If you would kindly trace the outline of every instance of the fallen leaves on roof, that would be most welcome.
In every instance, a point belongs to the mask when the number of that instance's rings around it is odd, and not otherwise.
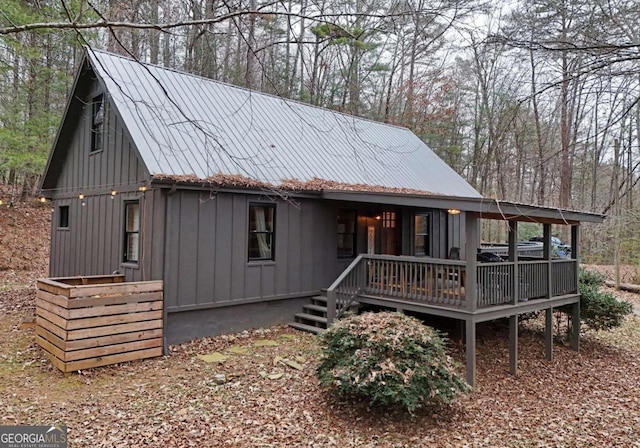
[[[388,187],[380,185],[360,184],[352,184],[334,181],[315,177],[306,181],[295,179],[284,179],[278,184],[265,182],[241,175],[233,175],[220,173],[204,178],[200,178],[195,175],[154,175],[153,180],[174,182],[178,184],[197,184],[203,187],[216,187],[239,188],[269,190],[279,192],[319,192],[329,190],[382,193],[426,195],[435,195],[431,192],[407,188]]]

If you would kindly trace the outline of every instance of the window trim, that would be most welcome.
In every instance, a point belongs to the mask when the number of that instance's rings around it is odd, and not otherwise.
[[[96,153],[104,149],[104,126],[106,118],[106,103],[104,94],[98,94],[92,98],[91,105],[91,130],[90,153]],[[96,123],[96,119],[101,108],[102,114],[98,123]]]
[[[429,237],[431,228],[431,214],[427,212],[428,213],[417,213],[414,215],[413,244],[413,252],[414,256],[430,256],[431,250],[431,246]],[[426,233],[419,233],[416,225],[416,221],[418,217],[422,217],[426,218]],[[417,246],[416,241],[419,236],[425,237],[424,244],[424,253],[420,253],[416,250]]]
[[[356,210],[340,209],[337,213],[337,225],[336,232],[337,238],[336,243],[337,259],[344,259],[355,258],[357,254],[357,223],[358,215]],[[341,232],[339,227],[340,223],[338,219],[339,219],[341,213],[345,213],[353,214],[353,232]],[[338,244],[340,240],[339,235],[352,235],[353,241],[352,250],[350,255],[342,254],[340,252],[340,248]]]
[[[57,210],[57,221],[56,219],[57,224],[56,229],[59,230],[69,230],[70,226],[70,205],[58,205]],[[66,225],[62,225],[63,223],[63,218],[66,214]],[[65,213],[62,211],[65,210]]]
[[[138,198],[137,200],[125,200],[123,203],[124,207],[123,232],[123,239],[122,264],[138,265],[140,261],[141,250],[142,246],[141,237],[142,217],[141,206],[141,202]],[[130,205],[138,205],[138,225],[136,230],[130,231],[127,229],[128,211]],[[135,233],[138,237],[138,243],[136,258],[135,260],[131,259],[129,252],[129,235],[131,235]]]
[[[270,203],[254,202],[248,204],[247,237],[247,259],[249,263],[254,263],[275,262],[275,250],[276,244],[275,240],[276,236],[276,215],[277,209],[276,204]],[[251,216],[252,208],[260,207],[265,209],[269,208],[273,210],[272,217],[271,230],[266,229],[263,231],[255,230],[251,230]],[[271,237],[266,240],[271,243],[269,247],[270,251],[270,257],[251,257],[251,235],[259,235],[260,233]]]

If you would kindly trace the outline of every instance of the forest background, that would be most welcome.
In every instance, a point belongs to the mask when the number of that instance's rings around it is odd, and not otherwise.
[[[608,214],[605,225],[582,227],[582,259],[589,262],[640,264],[640,11],[635,0],[526,0],[514,1],[451,0],[265,0],[4,0],[0,6],[0,183],[11,186],[4,193],[6,204],[35,193],[68,99],[85,44],[144,61],[332,109],[410,128],[486,197]],[[504,240],[506,228],[496,224],[483,227],[483,241]],[[542,233],[537,224],[520,226],[520,240]],[[555,230],[562,239],[567,226]]]

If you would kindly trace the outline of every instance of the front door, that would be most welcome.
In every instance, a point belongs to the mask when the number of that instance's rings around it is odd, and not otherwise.
[[[381,216],[381,244],[382,254],[389,255],[400,255],[401,251],[401,235],[400,214],[395,211],[384,211]]]

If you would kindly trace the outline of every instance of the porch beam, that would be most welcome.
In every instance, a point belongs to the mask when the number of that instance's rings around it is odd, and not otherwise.
[[[514,376],[518,374],[518,314],[509,317],[509,368],[510,374],[514,375]]]
[[[381,204],[421,208],[425,209],[429,208],[445,210],[453,207],[465,212],[472,212],[481,214],[483,218],[501,220],[515,219],[528,222],[546,222],[559,224],[582,222],[602,223],[606,216],[597,214],[515,203],[479,197],[475,198],[469,197],[390,193],[380,192],[367,192],[339,190],[327,190],[321,191],[321,197],[328,200]]]
[[[551,259],[552,255],[551,244],[551,224],[543,224],[543,257],[547,264],[547,287],[546,298],[549,299],[552,297],[553,286],[552,281],[552,270]]]
[[[511,298],[512,296],[511,304],[518,304],[519,284],[518,254],[517,246],[518,238],[517,236],[518,230],[518,221],[509,221],[509,261],[513,263],[512,285]]]
[[[476,214],[467,212],[465,215],[465,242],[466,274],[465,286],[466,308],[468,312],[475,312],[477,308],[477,250],[479,247],[479,222]]]
[[[466,322],[465,334],[466,340],[465,344],[466,360],[466,378],[467,382],[471,387],[475,387],[476,379],[476,322],[472,319],[467,319]]]
[[[545,310],[545,358],[550,361],[554,360],[553,359],[553,308],[549,308]]]

